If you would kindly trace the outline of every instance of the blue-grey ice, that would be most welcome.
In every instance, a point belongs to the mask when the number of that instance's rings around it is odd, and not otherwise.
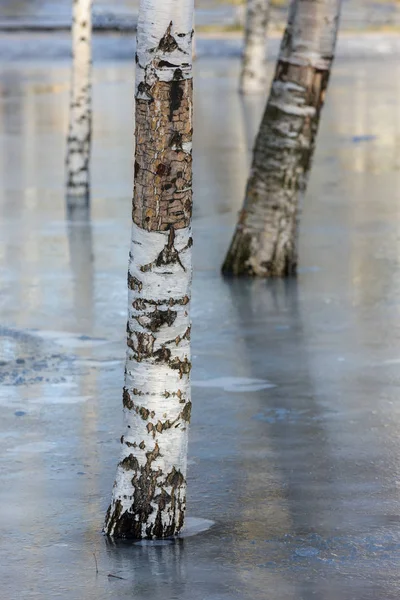
[[[399,214],[400,164],[400,37],[382,32],[364,36],[347,33],[341,38],[322,120],[308,192],[304,201],[300,233],[299,277],[286,281],[224,281],[218,272],[242,203],[251,149],[266,98],[241,98],[237,93],[241,41],[238,36],[201,38],[195,72],[193,355],[193,407],[189,446],[187,532],[197,534],[160,545],[113,543],[101,534],[118,460],[122,420],[122,395],[126,318],[126,274],[130,234],[134,44],[129,36],[99,36],[95,40],[92,221],[67,222],[63,194],[65,138],[68,126],[69,35],[0,35],[0,469],[0,600],[328,600],[398,600],[400,586],[399,433],[400,423]],[[0,3],[26,10],[49,6],[48,0]],[[355,5],[364,16],[373,4],[350,0],[345,5],[347,20]],[[278,38],[272,34],[269,45],[269,77],[273,71]],[[196,531],[193,518],[216,523]],[[354,144],[349,139],[372,134],[376,139]],[[55,7],[67,14],[71,1],[61,0]]]
[[[196,380],[192,381],[192,385],[195,387],[210,388],[220,388],[228,392],[253,392],[277,387],[269,381],[255,378],[231,377],[220,377],[202,381]]]

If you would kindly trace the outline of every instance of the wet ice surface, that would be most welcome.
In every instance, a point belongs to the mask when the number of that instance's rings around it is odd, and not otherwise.
[[[398,61],[338,61],[335,66],[301,227],[300,272],[297,282],[223,281],[218,272],[242,199],[251,147],[264,99],[250,98],[244,101],[236,94],[238,67],[236,58],[202,58],[196,63],[195,214],[195,271],[193,297],[193,418],[189,457],[189,517],[214,521],[214,527],[176,542],[159,545],[112,544],[100,533],[112,486],[119,449],[126,310],[126,272],[130,221],[133,66],[127,62],[97,62],[94,72],[93,222],[67,223],[64,218],[62,182],[68,99],[68,63],[58,60],[2,63],[0,74],[0,313],[1,317],[0,366],[0,567],[1,597],[10,600],[30,599],[249,600],[353,600],[398,599],[400,585],[399,466],[400,258],[399,152],[400,118],[398,107],[400,72]]]

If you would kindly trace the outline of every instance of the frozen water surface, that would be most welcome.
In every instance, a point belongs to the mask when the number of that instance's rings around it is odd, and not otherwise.
[[[275,385],[267,381],[258,379],[231,377],[221,377],[213,379],[208,379],[201,381],[192,380],[193,387],[214,388],[220,388],[229,392],[245,392],[258,391],[275,387]]]
[[[252,143],[265,100],[237,96],[238,52],[225,59],[216,42],[196,62],[195,221],[193,312],[194,399],[189,458],[188,516],[216,523],[194,535],[163,544],[111,543],[100,534],[119,454],[126,306],[126,274],[130,224],[132,133],[133,61],[96,60],[94,71],[93,221],[67,222],[64,217],[63,180],[64,143],[67,127],[69,63],[50,54],[23,59],[21,54],[33,46],[3,38],[0,45],[21,58],[2,62],[0,68],[0,409],[0,563],[1,599],[128,600],[398,600],[400,587],[400,373],[400,197],[400,65],[398,58],[340,59],[336,62],[302,221],[300,240],[300,273],[297,281],[231,281],[220,278],[219,269],[241,204]],[[126,38],[112,42],[127,57]],[[360,39],[348,38],[348,48],[363,48]]]

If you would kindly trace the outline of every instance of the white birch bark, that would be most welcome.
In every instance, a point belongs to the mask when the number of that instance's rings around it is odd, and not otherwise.
[[[334,56],[341,5],[341,0],[292,0],[287,28],[283,38],[272,87],[255,145],[252,164],[243,206],[232,242],[223,266],[224,274],[270,277],[295,274],[297,266],[297,239],[299,208],[299,200],[305,191],[313,155],[318,127]]]
[[[190,391],[190,313],[191,265],[192,87],[192,47],[193,0],[141,0],[137,35],[135,184],[134,188],[132,237],[128,277],[128,296],[127,353],[123,399],[125,420],[125,432],[121,439],[121,455],[104,530],[109,536],[125,538],[163,538],[177,534],[183,526],[186,498],[186,464],[188,433],[191,408]]]
[[[266,88],[267,42],[267,33],[269,14],[269,0],[247,0],[246,15],[245,37],[240,80],[240,92],[246,94],[264,92]]]
[[[195,15],[193,12],[193,26],[192,45],[192,60],[195,61],[197,56],[196,51],[197,42],[196,37],[195,19]]]
[[[89,167],[91,144],[91,124],[92,120],[91,101],[91,35],[92,31],[91,18],[91,10],[92,0],[73,0],[72,45],[73,60],[72,69],[70,101],[69,128],[67,141],[66,166],[67,205],[69,209],[88,206],[90,188]]]

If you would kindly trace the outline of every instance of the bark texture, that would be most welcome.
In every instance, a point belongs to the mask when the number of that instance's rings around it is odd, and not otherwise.
[[[269,15],[269,0],[247,0],[245,37],[245,41],[242,62],[242,67],[240,79],[240,90],[243,94],[264,92],[266,87],[266,51],[267,31]]]
[[[91,10],[92,0],[73,0],[72,48],[73,58],[70,103],[69,128],[67,141],[66,168],[67,205],[69,210],[88,206],[90,189],[89,167],[91,144],[91,126],[92,122],[91,99]]]
[[[192,146],[192,30],[193,8],[192,0],[169,0],[161,4],[156,0],[141,0],[138,28],[136,95],[136,126],[135,177],[132,213],[132,236],[128,277],[127,353],[123,399],[126,429],[121,439],[122,450],[111,502],[106,518],[105,533],[118,538],[165,538],[177,534],[183,526],[186,500],[186,463],[188,432],[191,410],[190,387],[190,296],[191,280]]]
[[[316,136],[334,55],[341,4],[341,0],[293,0],[290,9],[288,25],[283,38],[275,74],[266,108],[255,144],[252,165],[246,191],[244,205],[239,216],[237,227],[222,269],[225,274],[269,277],[295,274],[297,266],[297,236],[299,209],[299,200],[305,191],[315,145]]]

